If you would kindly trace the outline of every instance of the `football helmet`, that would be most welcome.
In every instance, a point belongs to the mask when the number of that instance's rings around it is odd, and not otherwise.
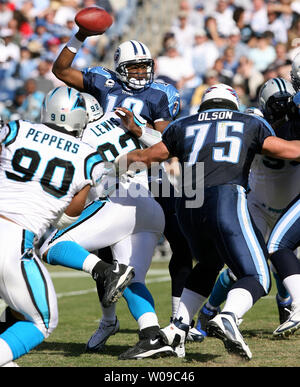
[[[88,123],[90,123],[96,121],[102,117],[104,113],[103,109],[97,99],[93,96],[87,93],[82,92],[81,94],[84,98],[86,104],[86,108],[88,116]]]
[[[296,55],[292,62],[292,67],[290,75],[291,75],[291,81],[295,91],[300,91],[300,53]]]
[[[41,122],[47,124],[54,124],[64,129],[79,138],[82,134],[83,130],[86,126],[88,118],[85,101],[82,95],[75,89],[66,86],[62,86],[50,90],[44,99],[41,111]]]
[[[258,99],[259,107],[263,114],[266,119],[271,123],[283,118],[287,113],[290,103],[292,96],[296,93],[291,83],[281,78],[271,78],[261,86]]]
[[[254,107],[248,107],[245,111],[245,113],[256,116],[262,117],[262,118],[264,117],[262,112],[258,108]]]
[[[146,45],[138,41],[134,40],[130,40],[122,43],[116,50],[114,56],[114,64],[116,73],[118,78],[128,86],[134,89],[141,89],[153,82],[154,72],[154,62],[151,55],[150,51]],[[134,72],[128,72],[128,66],[134,65],[138,65],[141,64],[147,65],[142,79],[140,71],[136,73],[136,77],[134,76]]]
[[[225,84],[219,83],[221,84],[216,84],[209,87],[203,94],[200,106],[199,111],[215,108],[222,108],[234,110],[239,110],[240,102],[237,94],[235,90],[231,87]]]

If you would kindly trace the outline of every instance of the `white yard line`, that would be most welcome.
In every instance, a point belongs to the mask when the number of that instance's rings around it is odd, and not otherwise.
[[[89,274],[81,271],[74,270],[74,271],[67,272],[69,271],[60,271],[50,272],[51,278],[72,278],[85,277],[90,276]],[[169,273],[170,272],[166,269],[150,269],[147,274],[148,276],[155,275],[165,275]]]
[[[50,273],[52,278],[70,278],[83,277],[90,276],[87,273],[79,271],[75,271],[73,272],[54,272]],[[57,293],[57,298],[83,295],[91,293],[96,292],[96,288],[85,289],[85,290],[65,292],[61,293]],[[170,277],[165,275],[164,277],[152,278],[146,279],[146,284],[161,282],[165,282],[170,281]],[[158,275],[167,274],[169,270],[150,269],[147,275]],[[4,309],[5,309],[6,305],[4,301],[0,299],[0,315]]]
[[[162,275],[166,275],[165,276],[154,278],[146,278],[146,284],[157,283],[162,282],[166,282],[170,281],[170,278],[168,269],[150,269],[147,276],[157,275],[156,276]],[[80,271],[73,270],[75,271],[66,272],[62,271],[52,272],[50,274],[52,279],[63,278],[71,278],[86,277],[90,275],[84,272]],[[89,289],[59,293],[57,293],[57,298],[67,297],[72,296],[78,296],[96,292],[96,288],[91,288]],[[4,301],[0,299],[0,315],[6,306]],[[274,299],[274,296],[269,295],[262,298],[263,299]]]

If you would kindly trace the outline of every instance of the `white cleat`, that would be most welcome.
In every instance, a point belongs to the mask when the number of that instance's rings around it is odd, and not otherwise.
[[[222,340],[227,351],[234,354],[238,355],[248,360],[252,359],[252,354],[248,346],[245,342],[238,328],[239,322],[237,318],[233,313],[226,312],[222,312],[210,320],[207,325],[207,332],[208,336],[215,337]]]
[[[202,333],[195,328],[190,328],[187,336],[186,341],[193,342],[198,342],[198,343],[203,341],[205,337]]]
[[[160,330],[164,343],[174,348],[177,357],[185,358],[185,343],[187,335],[189,331],[189,325],[182,323],[182,318],[178,319],[175,318],[172,323],[168,326]]]
[[[292,334],[297,330],[300,328],[300,304],[292,304],[290,314],[288,319],[283,323],[277,327],[273,333],[274,336],[279,337],[287,337]]]
[[[20,367],[17,365],[18,364],[12,361],[9,362],[1,366],[2,367]]]

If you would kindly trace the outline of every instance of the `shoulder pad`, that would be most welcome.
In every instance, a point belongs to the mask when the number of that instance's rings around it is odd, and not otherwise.
[[[89,73],[95,73],[103,76],[107,78],[108,79],[110,78],[116,80],[117,78],[115,73],[109,69],[106,68],[101,66],[97,66],[95,67],[83,68],[85,69],[81,70],[84,74],[91,72]]]

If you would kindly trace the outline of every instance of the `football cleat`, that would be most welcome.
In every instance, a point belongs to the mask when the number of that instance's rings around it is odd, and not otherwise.
[[[280,324],[283,324],[290,316],[291,309],[292,303],[291,299],[284,303],[280,302],[279,298],[278,300],[278,295],[276,295],[276,300],[278,311],[279,316],[279,320]]]
[[[182,323],[182,316],[178,319],[174,319],[171,324],[164,328],[160,332],[162,337],[165,344],[170,345],[175,351],[178,357],[185,357],[185,342],[190,328],[191,327],[187,324]]]
[[[123,264],[119,264],[116,260],[112,265],[104,270],[104,293],[101,302],[104,307],[108,307],[114,303],[118,301],[118,300],[122,295],[124,291],[131,281],[134,276],[134,268]]]
[[[119,331],[120,325],[118,320],[116,316],[114,323],[109,323],[104,321],[100,321],[99,327],[89,340],[86,346],[86,352],[100,352],[104,349],[106,342],[110,336],[114,335]]]
[[[298,329],[300,328],[300,304],[292,304],[291,311],[290,311],[288,319],[283,323],[279,326],[277,327],[273,333],[274,336],[281,337],[287,337],[292,334]]]
[[[146,338],[140,339],[138,343],[134,346],[123,353],[119,355],[119,360],[141,359],[148,358],[157,358],[171,356],[177,356],[176,353],[172,347],[168,345],[166,345],[160,336],[153,338]]]
[[[202,333],[195,328],[190,328],[188,333],[187,336],[186,341],[193,342],[198,342],[198,343],[203,341],[205,337]]]
[[[236,316],[232,313],[228,312],[222,312],[207,323],[207,335],[211,337],[215,337],[222,340],[227,351],[230,353],[238,355],[248,360],[252,359],[252,354],[248,346],[245,342],[238,328],[238,320]]]
[[[218,308],[213,310],[204,305],[201,309],[199,313],[198,320],[196,325],[196,329],[204,336],[207,336],[206,328],[207,326],[208,321],[209,321],[215,317],[220,311],[220,310],[219,306]]]
[[[194,327],[194,320],[192,320],[192,323],[189,329],[189,331],[186,338],[186,341],[193,342],[201,342],[204,340],[204,336],[203,335],[200,331],[195,328]]]
[[[18,364],[12,361],[9,362],[1,366],[2,367],[19,367],[19,365],[16,365]]]

